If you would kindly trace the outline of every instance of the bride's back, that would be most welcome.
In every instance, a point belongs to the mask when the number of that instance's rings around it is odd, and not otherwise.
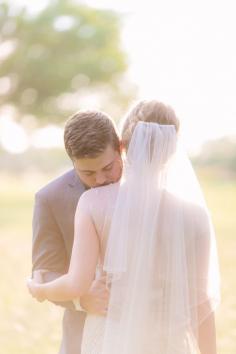
[[[178,198],[172,194],[166,191],[162,195],[160,206],[160,211],[159,222],[156,228],[157,241],[162,239],[162,237],[174,237],[173,233],[167,232],[171,225],[172,224],[168,220],[171,214],[176,210],[182,210],[182,215],[186,238],[186,246],[193,241],[197,244],[202,242],[201,237],[209,232],[209,226],[207,223],[207,216],[202,208],[196,205],[185,201]],[[85,198],[88,210],[96,229],[100,242],[100,263],[103,264],[108,239],[112,221],[113,214],[115,209],[117,197],[119,192],[120,184],[119,182],[96,188],[90,189],[89,191],[85,192],[83,198]],[[163,250],[160,250],[162,242],[156,247],[157,256],[159,252],[161,259],[163,255]],[[153,194],[158,201],[158,191],[153,191]],[[188,256],[191,260],[191,251],[187,249]]]
[[[100,240],[100,262],[103,263],[106,247],[108,237],[113,213],[119,188],[119,183],[115,183],[97,188],[90,189],[89,191],[85,192],[83,197],[85,197],[87,206],[89,210],[89,213],[94,223],[98,236]]]

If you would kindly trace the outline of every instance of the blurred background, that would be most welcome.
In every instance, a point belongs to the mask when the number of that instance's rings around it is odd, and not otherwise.
[[[21,354],[57,353],[61,335],[62,309],[47,303],[37,303],[28,295],[25,284],[31,270],[31,222],[35,191],[72,166],[63,149],[63,126],[69,115],[82,108],[102,109],[111,115],[117,124],[134,100],[156,98],[172,106],[180,119],[182,139],[190,155],[208,203],[216,230],[222,281],[222,303],[217,312],[217,338],[219,354],[232,354],[236,352],[236,281],[233,272],[236,265],[235,213],[236,207],[236,88],[235,5],[233,0],[201,0],[197,2],[190,0],[156,2],[149,0],[137,2],[133,0],[108,1],[44,0],[0,0],[0,273],[0,348],[7,354]]]

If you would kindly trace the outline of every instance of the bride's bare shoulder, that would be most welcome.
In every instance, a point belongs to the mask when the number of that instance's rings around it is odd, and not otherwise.
[[[92,188],[84,192],[80,198],[79,204],[89,204],[92,202],[93,204],[97,202],[99,202],[98,203],[111,197],[117,193],[119,185],[118,181],[117,183],[113,183],[108,185],[102,186],[100,187]]]

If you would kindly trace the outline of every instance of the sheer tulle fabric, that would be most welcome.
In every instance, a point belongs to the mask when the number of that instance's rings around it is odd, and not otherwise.
[[[199,326],[215,308],[219,301],[219,280],[217,256],[214,233],[210,217],[198,183],[188,158],[178,144],[175,128],[171,126],[140,122],[134,131],[128,150],[123,179],[118,192],[110,230],[104,264],[104,270],[108,273],[111,291],[110,300],[103,344],[103,354],[188,354],[199,353],[197,342]]]

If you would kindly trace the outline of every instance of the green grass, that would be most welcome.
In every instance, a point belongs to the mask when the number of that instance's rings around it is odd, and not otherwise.
[[[214,227],[215,227],[220,265],[221,279],[221,294],[222,298],[220,307],[218,308],[216,316],[217,326],[217,338],[219,353],[224,354],[231,354],[236,353],[236,279],[234,271],[236,266],[236,240],[235,236],[236,228],[236,220],[235,216],[236,206],[236,185],[235,180],[224,178],[222,174],[218,174],[216,170],[215,172],[205,170],[199,172],[199,178],[206,197],[207,203],[211,211]]]
[[[41,185],[45,183],[45,177],[31,175],[23,177],[4,176],[0,176],[0,227],[1,231],[0,244],[0,269],[1,275],[0,291],[1,295],[0,300],[0,311],[1,315],[0,322],[0,351],[7,354],[21,354],[56,353],[60,342],[62,310],[58,307],[45,303],[39,304],[29,296],[26,286],[26,279],[30,276],[31,262],[31,223],[34,193]]]
[[[27,278],[30,274],[31,264],[31,223],[34,193],[37,189],[49,180],[51,176],[42,176],[30,174],[25,176],[14,176],[0,175],[0,227],[1,231],[0,242],[0,314],[0,344],[1,352],[8,354],[50,354],[57,353],[61,335],[61,320],[63,311],[58,307],[45,302],[40,304],[35,301],[28,294],[25,284]],[[203,170],[198,173],[201,184],[204,190],[208,205],[211,211],[216,231],[219,254],[222,283],[222,302],[217,312],[217,340],[220,354],[236,354],[236,279],[234,275],[234,270],[236,266],[236,240],[235,236],[236,228],[235,216],[236,204],[236,184],[232,181],[222,178],[211,171]]]

